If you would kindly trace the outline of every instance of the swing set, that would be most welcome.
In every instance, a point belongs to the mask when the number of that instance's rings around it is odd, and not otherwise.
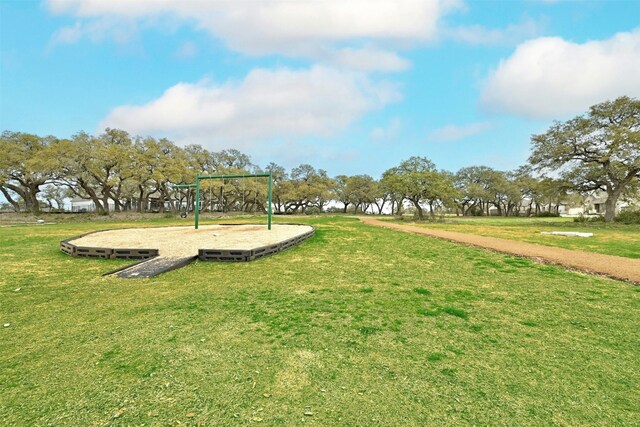
[[[201,187],[200,182],[201,180],[232,179],[259,178],[264,177],[268,177],[268,200],[267,204],[268,224],[268,230],[271,230],[272,222],[272,173],[263,173],[261,174],[240,174],[218,175],[196,175],[196,182],[193,184],[181,184],[172,186],[175,188],[195,188],[195,229],[199,228],[200,196]],[[243,200],[242,202],[244,206],[245,187],[243,187],[242,196]],[[257,197],[257,190],[254,198],[254,210],[255,208],[255,197]]]

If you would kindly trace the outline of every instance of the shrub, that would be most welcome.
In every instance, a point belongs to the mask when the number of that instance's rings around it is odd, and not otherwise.
[[[328,207],[326,210],[327,213],[343,213],[344,209],[342,207],[332,206],[333,207]]]
[[[540,212],[534,216],[538,217],[559,217],[560,215],[559,213],[553,212],[543,211],[545,212]]]
[[[484,214],[484,213],[483,209],[478,206],[475,206],[472,208],[468,210],[467,215],[472,216],[483,216]]]
[[[317,207],[313,206],[314,207],[309,207],[306,209],[305,210],[305,214],[308,215],[317,215],[322,213],[322,210]]]
[[[586,216],[582,214],[578,216],[573,218],[573,222],[582,223],[586,223],[588,222],[593,223],[600,222],[604,222],[604,217],[599,215],[594,217]]]
[[[432,223],[444,223],[445,221],[445,215],[443,214],[439,214],[431,215],[429,214],[424,216],[424,221]]]
[[[624,210],[617,215],[614,220],[621,223],[628,224],[640,224],[640,211],[639,207],[634,209],[628,209]]]

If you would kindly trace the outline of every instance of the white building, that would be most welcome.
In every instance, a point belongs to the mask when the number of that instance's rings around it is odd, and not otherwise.
[[[91,200],[78,197],[74,197],[76,198],[71,199],[71,212],[96,212],[96,208],[95,203]],[[112,211],[115,207],[115,203],[110,199],[108,200],[109,210]]]
[[[593,215],[603,215],[605,212],[605,205],[607,198],[607,194],[603,192],[597,192],[587,196],[581,206],[577,206],[561,205],[560,214],[564,216]],[[620,198],[616,204],[615,209],[615,214],[619,213],[626,208],[631,206],[640,204],[638,200],[633,200]]]

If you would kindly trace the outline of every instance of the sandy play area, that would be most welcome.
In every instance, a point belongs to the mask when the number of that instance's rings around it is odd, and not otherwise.
[[[273,244],[299,236],[312,231],[312,227],[304,225],[273,225],[270,231],[266,225],[205,225],[196,230],[191,226],[148,228],[133,228],[116,230],[100,231],[70,241],[74,246],[110,248],[149,249],[158,249],[160,256],[178,257],[196,255],[199,249],[250,249]]]

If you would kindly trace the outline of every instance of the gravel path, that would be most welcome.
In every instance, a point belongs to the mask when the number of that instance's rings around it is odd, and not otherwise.
[[[414,226],[398,224],[367,217],[360,217],[361,221],[366,224],[378,226],[394,230],[402,231],[434,237],[478,247],[490,249],[495,251],[539,260],[548,263],[561,265],[573,269],[607,276],[613,278],[640,284],[640,260],[596,253],[552,247],[536,244],[514,241],[500,238],[488,237],[456,232],[430,229]]]

